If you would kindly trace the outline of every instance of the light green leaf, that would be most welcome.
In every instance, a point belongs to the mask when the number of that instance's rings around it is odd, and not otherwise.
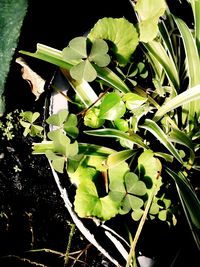
[[[86,113],[84,117],[84,124],[89,127],[93,128],[97,128],[101,127],[104,123],[105,121],[104,119],[100,119],[99,116],[100,111],[99,108],[93,108],[89,109]]]
[[[70,73],[73,79],[80,81],[84,79],[85,80],[89,82],[92,82],[97,76],[97,75],[96,71],[90,62],[87,59],[74,66],[70,69]]]
[[[168,150],[179,162],[183,164],[183,161],[177,150],[171,142],[170,142],[168,137],[158,125],[153,121],[149,119],[146,119],[144,124],[141,126],[140,127],[145,129],[151,132],[157,140],[159,140]]]
[[[140,19],[139,23],[140,37],[140,41],[143,42],[148,42],[152,40],[157,36],[158,30],[158,23],[159,17],[163,15],[165,12],[166,8],[166,4],[165,0],[153,1],[155,0],[138,0],[135,6],[135,10],[138,14]]]
[[[87,134],[100,137],[100,136],[105,137],[115,138],[120,139],[127,141],[129,141],[133,144],[135,144],[139,146],[140,147],[144,148],[148,148],[147,144],[146,146],[142,138],[138,135],[134,133],[131,133],[131,135],[128,134],[116,129],[109,128],[105,128],[103,129],[91,130],[83,131]]]
[[[129,158],[133,156],[136,152],[137,151],[133,150],[127,149],[129,150],[123,150],[118,152],[112,153],[114,154],[109,155],[105,162],[105,165],[109,167],[109,168],[114,166],[122,162],[127,160]]]
[[[128,172],[125,176],[125,186],[128,194],[134,194],[132,195],[142,196],[146,194],[146,187],[143,181],[139,181],[139,180],[138,176],[134,173],[132,172]]]
[[[152,60],[153,64],[153,68],[155,65],[157,69],[157,63],[159,63],[161,65],[165,72],[168,78],[171,83],[171,87],[172,85],[176,90],[177,92],[179,89],[179,85],[180,81],[179,80],[179,76],[175,62],[168,56],[167,52],[161,43],[157,41],[152,41],[145,44],[144,45],[147,50],[148,50],[149,56]],[[159,68],[158,67],[158,72],[160,72]],[[156,58],[156,62],[155,60]]]
[[[134,209],[132,213],[131,214],[132,217],[134,221],[139,221],[142,216],[144,212],[142,209]]]
[[[51,116],[47,118],[46,122],[49,124],[57,126],[61,126],[67,118],[69,112],[66,110],[62,110],[60,111],[56,114],[52,114]]]
[[[46,151],[46,153],[45,153],[47,158],[52,162],[52,165],[55,170],[60,173],[63,173],[65,161],[65,158],[61,156],[56,155],[56,154],[51,151]]]
[[[134,93],[128,93],[123,96],[123,101],[127,102],[126,103],[126,105],[127,109],[131,110],[135,109],[139,107],[147,101],[147,98],[145,98]]]
[[[166,221],[167,217],[167,210],[161,210],[160,212],[159,210],[158,217],[161,221]]]
[[[108,220],[115,216],[118,212],[118,205],[108,196],[102,197],[104,198],[99,198],[98,195],[95,185],[91,180],[87,180],[87,182],[83,183],[80,184],[76,192],[75,200],[74,204],[75,206],[75,210],[80,217],[95,217],[99,218],[103,220]]]
[[[115,120],[114,122],[116,127],[123,132],[127,132],[129,128],[128,121],[124,119],[120,119],[122,118]]]
[[[126,110],[124,103],[119,95],[113,92],[108,94],[104,97],[100,106],[100,114],[99,114],[101,119],[114,120],[121,118],[124,114]]]
[[[79,61],[82,59],[87,57],[86,40],[88,39],[85,37],[77,37],[73,39],[72,39],[69,43],[68,47],[64,48],[62,52],[63,59],[67,61],[68,62],[77,62],[77,60]]]
[[[182,93],[181,93],[172,99],[168,101],[163,105],[159,108],[154,117],[154,121],[158,121],[160,119],[167,113],[172,110],[176,109],[178,107],[183,106],[183,105],[199,99],[200,99],[200,85],[197,85],[197,86],[190,88]]]
[[[107,66],[110,62],[110,56],[107,54],[108,50],[108,46],[106,42],[104,40],[100,39],[96,39],[95,41],[94,39],[89,57],[89,60],[95,62],[99,67],[103,67]]]
[[[124,18],[103,18],[98,20],[98,21],[90,32],[88,36],[89,38],[92,42],[96,39],[101,39],[108,40],[114,43],[114,45],[112,49],[116,57],[116,58],[120,65],[126,65],[129,61],[131,56],[135,50],[138,44],[138,35],[136,29],[133,24]]]

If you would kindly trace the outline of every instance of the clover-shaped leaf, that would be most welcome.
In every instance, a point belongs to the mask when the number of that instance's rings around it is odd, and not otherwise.
[[[78,127],[77,129],[77,125],[78,123],[77,118],[75,114],[69,114],[68,110],[62,110],[55,114],[51,115],[46,121],[47,123],[58,127],[58,129],[64,129],[65,131],[70,137],[75,138],[76,138],[79,132]]]
[[[79,131],[77,127],[78,122],[77,117],[75,114],[69,114],[65,122],[64,123],[64,129],[69,136],[73,138],[76,138],[78,135]]]
[[[95,41],[94,39],[89,57],[89,60],[95,63],[100,67],[104,67],[108,65],[110,62],[110,57],[107,53],[109,48],[108,47],[107,43],[104,40],[100,39],[96,39]]]
[[[23,134],[25,137],[29,134],[34,137],[35,136],[41,136],[43,129],[43,127],[36,124],[35,125],[35,121],[39,118],[40,114],[39,112],[34,112],[34,113],[30,111],[26,111],[21,114],[20,124],[25,128]]]
[[[94,41],[91,45],[91,49],[88,55],[87,50],[89,49],[87,45],[88,41],[86,37],[76,37],[70,41],[68,47],[64,48],[62,52],[63,59],[68,62],[69,62],[73,65],[70,70],[70,74],[74,80],[81,80],[83,79],[89,82],[92,82],[97,77],[97,73],[91,62],[92,62],[99,66],[99,67],[103,67],[107,66],[110,62],[110,58],[108,54],[107,55],[108,50],[108,46],[106,42],[103,40],[98,39]]]
[[[68,115],[68,111],[66,110],[62,110],[60,111],[56,114],[52,114],[51,116],[47,118],[46,122],[49,124],[56,126],[62,126],[62,125],[66,119]]]
[[[138,176],[134,173],[133,172],[129,172],[125,175],[124,179],[126,191],[126,194],[122,203],[121,214],[123,214],[127,213],[132,209],[138,209],[142,207],[144,203],[142,198],[139,197],[142,196],[146,194],[146,187],[144,183],[145,182],[139,181],[139,180]]]
[[[131,214],[133,220],[136,221],[140,220],[140,219],[142,216],[144,212],[142,209],[134,209],[132,213]]]
[[[87,53],[86,42],[87,39],[88,38],[80,36],[82,37],[77,37],[71,40],[69,43],[68,47],[64,48],[62,52],[63,59],[72,63],[76,63],[81,61],[82,59],[87,57]]]
[[[63,171],[66,160],[64,157],[57,155],[53,152],[49,150],[50,151],[46,151],[46,154],[45,152],[47,158],[52,162],[52,165],[55,170],[60,173],[63,173]]]
[[[95,69],[92,65],[88,59],[82,61],[76,65],[73,66],[70,70],[70,75],[71,75],[73,79],[77,80],[81,80],[83,79],[89,82],[92,82],[97,77],[97,73]]]
[[[53,166],[55,170],[61,173],[63,173],[63,170],[66,162],[68,158],[72,158],[73,159],[78,153],[78,143],[75,141],[74,143],[70,143],[70,139],[64,134],[62,130],[58,129],[59,130],[52,131],[48,133],[48,137],[53,141],[53,151],[51,150],[47,150],[45,154],[46,154],[47,158],[51,161]]]
[[[126,174],[124,180],[125,178],[125,186],[128,194],[132,194],[134,195],[141,196],[145,195],[146,191],[146,187],[144,182],[139,180],[138,176],[134,173],[132,172],[130,172]]]

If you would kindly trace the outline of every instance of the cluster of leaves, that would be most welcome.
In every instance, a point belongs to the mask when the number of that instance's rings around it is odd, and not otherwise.
[[[200,28],[198,23],[200,7],[200,0],[189,1],[193,12],[195,25],[194,29],[190,29],[182,19],[176,17],[171,13],[164,0],[155,2],[140,0],[133,6],[138,22],[135,26],[124,18],[119,19],[107,18],[100,19],[86,37],[79,37],[72,40],[67,48],[62,51],[57,50],[39,44],[36,53],[22,52],[27,55],[48,61],[64,69],[66,76],[75,92],[85,109],[81,113],[84,117],[83,121],[87,129],[83,130],[84,135],[95,136],[97,144],[102,137],[113,140],[116,150],[112,150],[105,146],[101,147],[96,144],[83,144],[79,138],[75,114],[70,124],[64,122],[69,114],[60,120],[61,113],[54,115],[55,123],[51,116],[48,122],[62,128],[49,133],[50,143],[34,145],[35,154],[43,151],[52,162],[56,170],[62,172],[65,166],[71,180],[77,187],[74,205],[76,211],[80,217],[96,217],[106,221],[118,214],[126,214],[130,212],[134,220],[138,220],[147,213],[151,219],[157,216],[160,220],[167,221],[172,201],[166,197],[165,193],[159,196],[160,189],[167,186],[168,182],[171,178],[177,188],[177,192],[197,246],[200,247],[198,232],[200,228],[200,202],[192,184],[193,178],[198,175],[200,168],[199,155],[199,119],[200,77],[198,73],[200,69],[199,44]],[[132,56],[137,53],[136,48],[141,51],[146,61],[138,62],[133,66]],[[147,86],[143,86],[138,77],[147,78],[150,82]],[[71,144],[67,135],[78,140]],[[95,79],[96,83],[93,88],[88,82]],[[62,155],[62,160],[57,158],[56,152]],[[57,168],[57,160],[63,161]],[[66,131],[70,125],[74,129]],[[64,165],[69,158],[69,164]],[[107,46],[105,40],[109,42]]]
[[[13,112],[9,112],[9,113],[1,117],[0,124],[0,128],[1,138],[4,139],[4,138],[8,140],[8,141],[13,139],[15,135],[15,131],[18,130],[18,125],[19,127],[18,121],[18,117],[19,119],[20,114],[19,110],[14,110]]]
[[[42,137],[43,127],[37,124],[36,125],[36,120],[40,117],[40,113],[38,112],[25,111],[20,114],[21,120],[20,118],[20,123],[24,128],[23,136],[24,134],[25,138],[28,134],[33,137],[38,136]]]

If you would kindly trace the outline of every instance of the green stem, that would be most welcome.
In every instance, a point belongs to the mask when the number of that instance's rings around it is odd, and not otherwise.
[[[144,212],[137,229],[133,242],[132,242],[130,251],[128,257],[126,265],[126,267],[130,267],[131,266],[131,262],[134,261],[134,267],[136,266],[135,259],[135,250],[137,242],[141,233],[149,211],[153,198],[155,194],[156,189],[156,185],[155,184],[153,189],[154,190],[152,190],[147,202]]]
[[[71,223],[71,230],[70,230],[68,242],[66,251],[64,261],[64,267],[67,267],[69,259],[69,254],[71,246],[72,239],[75,232],[75,224],[73,223]]]

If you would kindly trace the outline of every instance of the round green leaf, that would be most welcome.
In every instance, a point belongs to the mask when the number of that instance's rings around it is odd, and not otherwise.
[[[93,128],[97,128],[101,127],[104,123],[105,121],[104,119],[100,119],[99,116],[100,110],[97,108],[93,108],[88,110],[84,117],[84,124],[89,127]]]
[[[134,209],[132,213],[131,214],[132,217],[134,221],[139,221],[140,220],[142,216],[144,211],[141,209]]]
[[[124,132],[127,132],[129,128],[128,125],[128,121],[120,118],[121,119],[116,119],[114,122],[115,124],[118,129]]]
[[[100,106],[100,117],[101,119],[114,120],[121,118],[124,114],[126,110],[124,102],[122,101],[120,96],[116,93],[113,92],[108,94],[104,97],[102,102]]]
[[[167,210],[161,210],[158,215],[158,218],[162,221],[166,221],[167,217]]]
[[[113,45],[112,49],[116,57],[116,58],[120,65],[126,65],[130,60],[131,55],[132,55],[136,48],[138,44],[138,36],[137,31],[133,24],[128,21],[127,19],[123,18],[108,18],[106,17],[99,20],[98,21],[90,32],[88,36],[89,38],[92,42],[97,39],[102,39],[111,41],[114,45]]]

